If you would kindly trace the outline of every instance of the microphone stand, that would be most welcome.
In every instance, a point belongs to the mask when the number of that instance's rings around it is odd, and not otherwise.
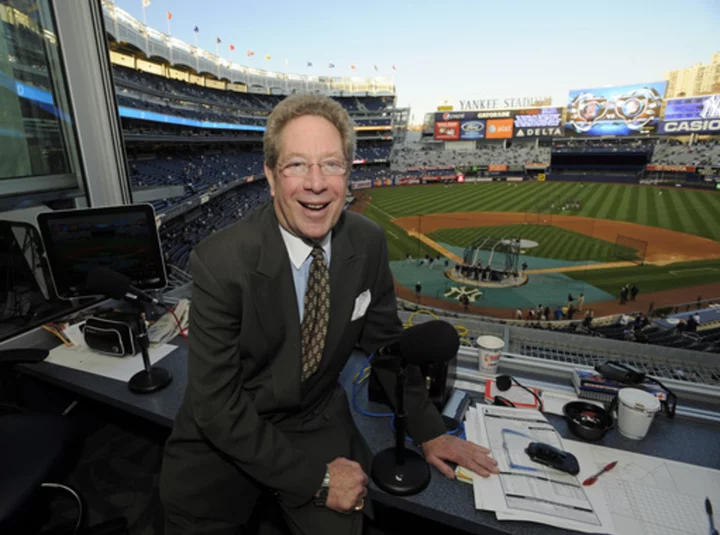
[[[378,487],[389,494],[401,496],[409,496],[419,493],[427,487],[430,481],[430,469],[424,457],[418,453],[405,447],[405,434],[407,414],[404,402],[404,392],[407,379],[406,367],[407,362],[402,358],[396,381],[396,399],[395,422],[396,433],[395,447],[390,447],[376,454],[373,460],[371,471],[372,479]]]
[[[150,366],[149,349],[150,344],[145,319],[145,311],[142,303],[138,301],[134,301],[132,306],[136,309],[139,329],[139,333],[135,338],[140,346],[142,354],[144,369],[132,376],[128,384],[129,390],[136,393],[150,393],[161,389],[167,386],[171,382],[172,377],[169,371],[163,368]]]

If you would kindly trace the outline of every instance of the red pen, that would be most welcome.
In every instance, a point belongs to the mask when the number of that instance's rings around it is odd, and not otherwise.
[[[611,470],[616,466],[618,461],[613,461],[600,470],[600,471],[586,479],[582,484],[584,486],[590,486],[596,482],[600,475]]]

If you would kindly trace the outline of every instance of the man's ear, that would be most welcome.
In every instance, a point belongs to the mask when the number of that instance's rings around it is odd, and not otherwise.
[[[275,197],[275,177],[272,170],[268,167],[266,163],[264,163],[264,170],[266,178],[270,186],[270,193],[273,198]]]

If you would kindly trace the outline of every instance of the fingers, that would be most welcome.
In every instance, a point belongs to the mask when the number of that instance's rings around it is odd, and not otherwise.
[[[455,473],[453,469],[439,458],[435,456],[431,456],[426,459],[429,464],[433,466],[441,472],[446,478],[451,479],[455,479]]]

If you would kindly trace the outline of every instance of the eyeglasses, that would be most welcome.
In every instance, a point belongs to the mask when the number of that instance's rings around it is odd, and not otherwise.
[[[293,160],[288,163],[281,166],[280,170],[283,175],[297,177],[304,177],[308,175],[312,166],[317,165],[323,176],[339,176],[344,175],[347,171],[347,164],[345,161],[336,159],[329,159],[316,163],[310,163],[303,160]]]

